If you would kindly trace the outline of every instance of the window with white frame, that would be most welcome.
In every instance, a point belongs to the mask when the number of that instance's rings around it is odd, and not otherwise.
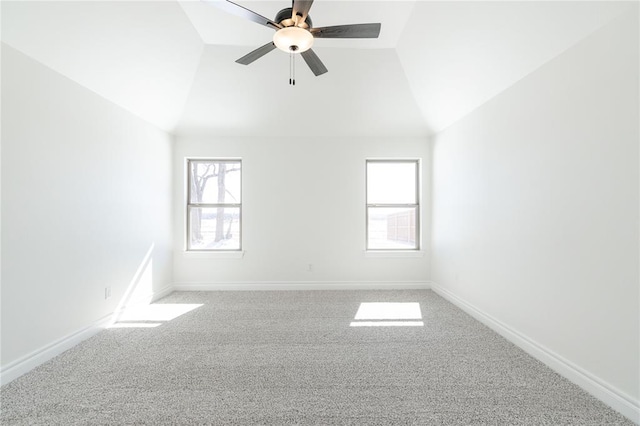
[[[241,214],[242,210],[241,193],[241,175],[242,171],[241,160],[237,159],[188,159],[187,164],[187,230],[186,247],[188,251],[241,251]]]
[[[366,160],[366,250],[420,250],[419,168],[420,164],[418,159],[405,160],[386,159],[382,160]]]

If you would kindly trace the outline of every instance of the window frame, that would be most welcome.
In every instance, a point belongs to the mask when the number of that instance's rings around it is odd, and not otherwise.
[[[243,235],[242,230],[243,226],[242,213],[243,185],[243,170],[242,159],[238,158],[186,158],[186,184],[185,221],[185,253],[242,253],[242,243]],[[192,180],[191,165],[194,163],[229,163],[240,164],[240,198],[239,203],[197,203],[191,202]],[[239,247],[232,249],[214,249],[216,248],[203,249],[191,248],[191,209],[194,208],[238,208],[238,212]]]
[[[421,162],[419,158],[405,158],[401,159],[385,158],[374,158],[365,160],[365,252],[373,253],[394,252],[421,252],[421,211],[420,204],[421,184]],[[369,248],[369,212],[371,208],[415,208],[415,247],[409,248]],[[409,163],[415,165],[415,204],[409,203],[369,203],[368,197],[369,197],[369,163],[387,163],[392,164]]]

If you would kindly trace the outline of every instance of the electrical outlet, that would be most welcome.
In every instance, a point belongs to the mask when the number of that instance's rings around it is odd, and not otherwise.
[[[104,291],[105,300],[110,298],[111,296],[111,287],[109,286],[107,287],[105,287],[105,293]]]
[[[307,266],[307,271],[309,272],[313,272],[313,264],[309,263]]]

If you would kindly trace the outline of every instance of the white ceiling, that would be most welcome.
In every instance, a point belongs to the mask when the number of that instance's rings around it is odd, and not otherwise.
[[[200,60],[203,43],[177,2],[75,1],[68,2],[46,1],[2,1],[2,41],[146,120],[166,130],[173,130],[181,114]]]
[[[315,40],[314,49],[330,72],[315,78],[301,59],[297,63],[297,86],[288,86],[288,55],[276,50],[246,67],[233,61],[271,40],[273,31],[198,1],[169,1],[2,1],[2,41],[144,119],[170,132],[213,131],[226,134],[261,134],[266,131],[287,134],[423,134],[445,128],[633,6],[633,2],[610,2],[416,1],[316,0],[310,13],[315,27],[368,22],[382,22],[381,38],[373,40]],[[290,5],[287,1],[236,1],[270,19],[277,11]]]
[[[249,66],[239,66],[233,61],[245,53],[246,48],[235,46],[207,46],[177,131],[181,133],[214,131],[218,134],[231,135],[277,135],[306,138],[310,135],[387,135],[399,132],[414,135],[426,135],[427,131],[401,66],[394,49],[348,49],[326,48],[318,53],[330,71],[317,79],[299,58],[296,67],[296,86],[288,86],[289,57],[286,53],[276,51]]]

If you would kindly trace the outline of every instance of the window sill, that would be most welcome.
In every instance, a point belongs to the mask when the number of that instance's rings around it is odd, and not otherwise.
[[[239,259],[243,258],[245,251],[183,251],[183,257],[188,258],[201,258],[212,259],[210,258],[219,259]]]
[[[419,258],[424,257],[425,252],[422,250],[365,250],[364,254],[366,258]]]

